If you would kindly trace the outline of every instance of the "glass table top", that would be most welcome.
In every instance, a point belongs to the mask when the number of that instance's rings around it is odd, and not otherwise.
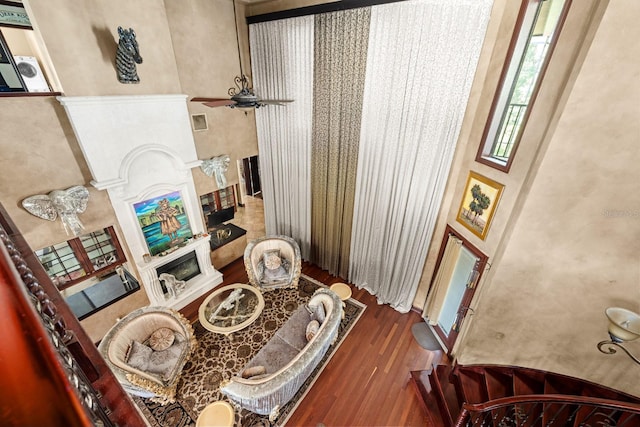
[[[242,284],[235,284],[222,287],[214,291],[210,296],[205,299],[200,308],[199,313],[200,322],[205,328],[214,332],[225,333],[229,333],[242,329],[252,323],[261,313],[264,306],[264,300],[259,290],[250,285]]]

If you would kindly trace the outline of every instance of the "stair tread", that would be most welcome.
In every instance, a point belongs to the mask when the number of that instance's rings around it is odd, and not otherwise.
[[[449,380],[451,369],[450,365],[435,365],[435,368],[429,377],[430,384],[437,403],[440,414],[445,426],[452,426],[457,415],[459,412],[461,407],[458,402],[456,394]]]
[[[434,426],[448,426],[445,421],[442,415],[437,401],[437,397],[432,388],[429,380],[429,376],[433,370],[429,369],[430,370],[416,371],[411,371],[410,374],[411,381],[414,385],[417,393],[423,406],[423,408],[429,416]]]

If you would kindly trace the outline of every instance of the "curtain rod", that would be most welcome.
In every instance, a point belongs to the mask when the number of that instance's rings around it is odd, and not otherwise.
[[[247,24],[251,24],[270,21],[297,17],[352,9],[373,6],[383,4],[400,2],[405,0],[343,0],[333,2],[310,6],[286,10],[247,17],[246,20]]]

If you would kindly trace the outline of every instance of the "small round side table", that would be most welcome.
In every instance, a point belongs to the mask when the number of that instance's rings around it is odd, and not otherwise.
[[[336,283],[332,285],[331,284],[330,289],[333,291],[340,297],[342,301],[344,301],[348,299],[352,296],[352,292],[350,287],[347,284],[343,283]]]
[[[207,405],[197,418],[196,427],[233,427],[235,422],[235,416],[233,408],[230,404],[224,401],[217,401]]]

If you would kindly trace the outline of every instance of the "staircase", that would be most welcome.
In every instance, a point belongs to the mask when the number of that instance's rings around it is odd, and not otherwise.
[[[505,366],[461,366],[436,365],[432,370],[412,372],[411,377],[418,392],[434,419],[434,423],[445,427],[484,426],[615,426],[633,427],[640,426],[640,399],[590,382],[554,373],[531,369]]]

